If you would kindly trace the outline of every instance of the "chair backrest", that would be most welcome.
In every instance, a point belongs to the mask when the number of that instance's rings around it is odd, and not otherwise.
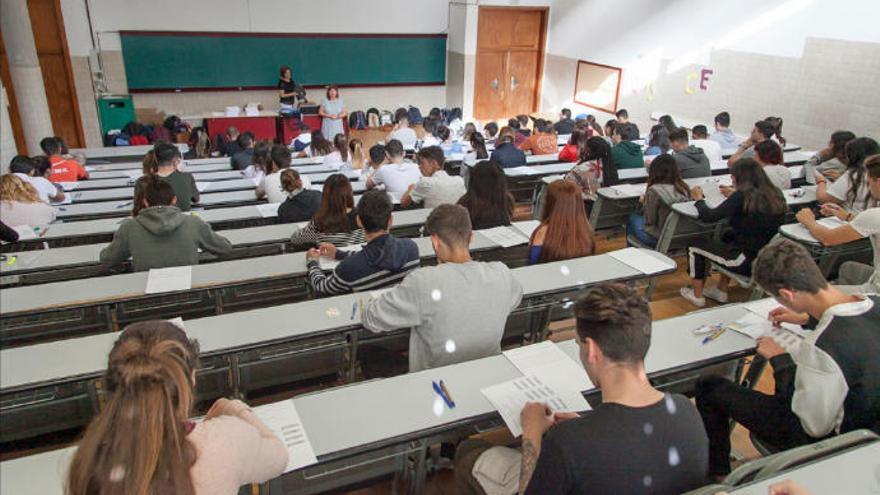
[[[770,461],[766,463],[757,475],[756,479],[765,479],[776,475],[785,470],[820,460],[869,443],[880,441],[880,436],[866,429],[852,431],[811,444],[781,452],[770,457]]]

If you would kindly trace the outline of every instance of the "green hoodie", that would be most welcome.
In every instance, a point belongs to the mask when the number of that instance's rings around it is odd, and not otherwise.
[[[613,146],[611,154],[617,169],[644,168],[645,166],[644,157],[641,146],[631,141],[623,141]]]
[[[214,233],[208,224],[196,216],[184,214],[176,206],[157,206],[141,210],[137,216],[123,221],[114,235],[113,241],[100,252],[100,261],[115,263],[124,262],[131,258],[134,271],[143,271],[156,268],[199,264],[199,248],[216,255],[225,255],[232,251],[232,246],[229,240]]]

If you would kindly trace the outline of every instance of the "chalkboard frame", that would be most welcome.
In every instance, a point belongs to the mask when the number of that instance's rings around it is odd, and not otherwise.
[[[447,33],[404,33],[400,34],[382,33],[295,33],[249,32],[193,31],[163,31],[123,30],[119,32],[123,48],[123,60],[128,73],[128,63],[125,59],[125,36],[181,37],[264,38],[340,38],[347,39],[368,38],[377,39],[438,38],[447,39]],[[137,82],[129,78],[129,93],[141,93],[227,91],[266,90],[276,89],[276,85],[222,85],[215,86],[169,85],[165,87],[140,87]],[[324,81],[314,84],[303,84],[307,88],[321,88],[329,84],[335,84],[342,88],[371,87],[416,86],[442,86],[446,84],[445,78],[446,68],[446,54],[444,50],[443,57],[443,75],[442,80],[408,81],[404,82],[390,81],[349,83],[332,81]]]

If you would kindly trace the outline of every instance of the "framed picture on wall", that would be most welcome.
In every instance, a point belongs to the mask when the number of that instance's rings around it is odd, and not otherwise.
[[[573,101],[576,103],[610,113],[615,113],[617,109],[622,72],[621,68],[586,61],[578,59]]]

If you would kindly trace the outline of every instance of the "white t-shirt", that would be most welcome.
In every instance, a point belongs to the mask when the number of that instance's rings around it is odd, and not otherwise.
[[[856,192],[856,198],[854,203],[848,202],[848,194],[850,187],[850,180],[851,174],[846,172],[835,181],[831,185],[827,187],[827,193],[842,202],[852,213],[858,213],[865,209],[866,201],[870,193],[867,183],[867,179],[863,178],[862,182]]]
[[[710,162],[717,162],[722,161],[722,149],[720,144],[715,141],[707,139],[695,139],[690,141],[690,144],[703,150],[704,154],[709,158]]]
[[[333,152],[325,156],[323,162],[324,166],[332,167],[336,170],[340,170],[343,166],[348,165],[350,166],[350,161],[343,161],[341,155],[340,151],[333,151]]]
[[[404,148],[410,149],[414,147],[418,138],[416,132],[412,128],[406,127],[395,130],[391,133],[388,140],[395,139],[401,142]]]
[[[851,221],[850,225],[861,235],[865,237],[870,237],[873,249],[874,257],[874,265],[875,271],[872,277],[863,287],[866,292],[875,292],[880,293],[880,206],[874,208],[870,208],[860,213]]]
[[[409,186],[418,182],[421,177],[421,173],[417,165],[411,162],[404,162],[398,164],[392,163],[386,164],[379,168],[372,177],[373,181],[376,185],[384,185],[387,192],[401,194],[405,192]]]
[[[265,192],[268,203],[280,203],[286,200],[289,194],[281,188],[281,172],[279,171],[268,175],[263,178],[260,187]],[[311,187],[311,183],[307,175],[300,175],[302,180],[304,189],[308,189]]]
[[[47,203],[51,203],[51,198],[57,195],[58,191],[54,185],[50,181],[43,177],[35,177],[20,173],[14,173],[14,175],[31,184],[36,190],[41,201]]]
[[[447,172],[441,170],[436,172],[431,177],[422,177],[413,190],[411,194],[411,200],[418,202],[423,202],[425,208],[432,209],[442,204],[456,204],[466,191],[463,178],[459,176],[449,176]]]
[[[783,190],[791,189],[791,174],[787,167],[780,165],[768,165],[763,167],[763,168],[769,179],[778,189]]]

